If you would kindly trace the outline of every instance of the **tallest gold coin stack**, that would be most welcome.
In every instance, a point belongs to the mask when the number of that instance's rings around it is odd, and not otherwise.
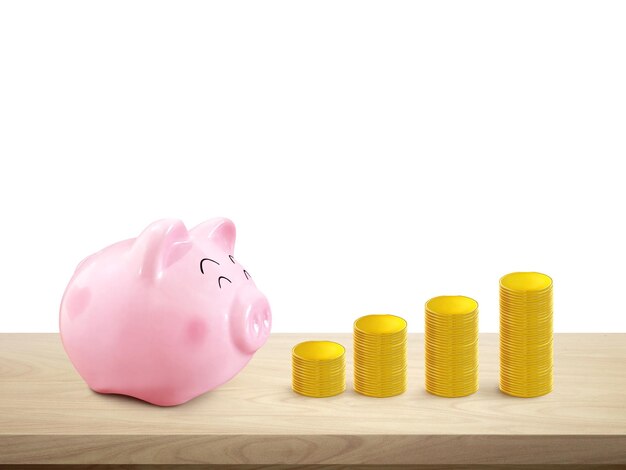
[[[544,274],[533,272],[517,272],[503,276],[500,281],[500,388],[503,392],[513,396],[529,398],[544,395],[551,392],[553,383],[553,299],[551,278]]]

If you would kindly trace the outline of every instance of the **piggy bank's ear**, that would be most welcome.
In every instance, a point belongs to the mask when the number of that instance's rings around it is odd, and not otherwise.
[[[133,246],[133,255],[137,261],[139,269],[139,274],[143,277],[154,279],[160,278],[167,267],[184,255],[187,250],[191,248],[188,231],[182,221],[174,219],[164,219],[155,222],[148,226],[136,239]]]
[[[209,238],[223,248],[227,254],[234,254],[234,247],[236,235],[236,231],[234,223],[230,220],[226,218],[214,218],[200,224],[192,229],[190,232],[194,238],[202,239],[203,238]]]

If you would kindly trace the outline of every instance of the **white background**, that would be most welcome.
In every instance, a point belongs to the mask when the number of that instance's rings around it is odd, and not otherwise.
[[[418,2],[316,1],[306,2],[29,2],[0,2],[0,331],[57,331],[60,297],[78,261],[117,240],[136,236],[151,221],[164,217],[179,217],[190,227],[213,215],[232,218],[239,229],[236,254],[271,301],[275,331],[349,331],[356,316],[377,311],[406,316],[412,331],[423,330],[423,303],[435,294],[466,294],[480,301],[482,331],[498,331],[498,277],[514,270],[539,270],[554,277],[556,332],[626,331],[624,224],[626,133],[626,2],[571,1]]]

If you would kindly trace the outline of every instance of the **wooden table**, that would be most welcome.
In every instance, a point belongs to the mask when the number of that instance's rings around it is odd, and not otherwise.
[[[351,388],[351,334],[274,334],[242,373],[226,385],[178,407],[160,408],[129,397],[97,394],[89,390],[67,359],[57,334],[0,334],[0,469],[29,464],[214,464],[254,468],[269,464],[278,469],[291,465],[368,466],[379,469],[391,464],[427,468],[450,468],[456,464],[489,466],[570,464],[576,466],[626,464],[626,334],[558,334],[555,338],[555,387],[550,395],[532,399],[513,398],[500,393],[497,385],[498,363],[497,334],[481,334],[480,391],[469,398],[448,399],[432,396],[424,392],[423,335],[409,335],[409,390],[402,396],[384,399],[369,398],[356,394]],[[290,390],[290,348],[304,339],[330,339],[343,343],[348,350],[346,393],[333,398],[315,399],[299,396]]]

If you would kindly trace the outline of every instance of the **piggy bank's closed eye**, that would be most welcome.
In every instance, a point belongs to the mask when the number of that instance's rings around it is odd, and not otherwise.
[[[228,281],[230,283],[232,283],[232,281],[226,277],[224,276],[219,276],[218,279],[218,284],[221,289],[222,285],[221,286],[222,279]]]
[[[208,258],[203,258],[200,262],[200,270],[202,274],[205,274],[203,264],[205,262],[211,262],[220,265],[218,261]],[[225,276],[220,275],[218,278],[218,284],[219,288],[222,288],[222,281],[228,281],[228,283],[233,283],[230,279]],[[243,273],[248,280],[251,277],[248,272],[244,268]],[[234,265],[236,263],[233,256],[229,254],[229,258]]]

